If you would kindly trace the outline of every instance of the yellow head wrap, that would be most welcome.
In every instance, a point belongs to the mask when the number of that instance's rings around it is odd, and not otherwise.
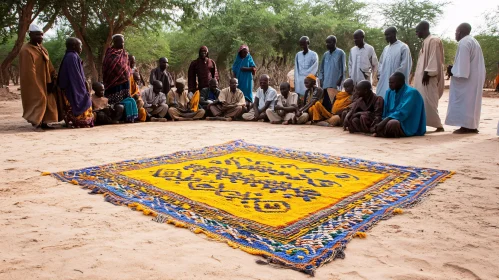
[[[315,81],[317,80],[317,77],[313,74],[308,74],[310,75],[307,76],[305,77],[311,79]]]

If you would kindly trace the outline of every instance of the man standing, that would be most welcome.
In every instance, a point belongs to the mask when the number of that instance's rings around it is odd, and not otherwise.
[[[336,43],[337,41],[336,37],[331,35],[327,37],[326,44],[328,51],[324,53],[320,66],[319,70],[318,75],[319,80],[322,87],[328,94],[324,96],[324,100],[323,104],[328,111],[331,111],[332,107],[332,102],[340,89],[341,91],[341,86],[346,75],[346,55],[344,51],[336,47]]]
[[[286,82],[280,84],[280,92],[281,94],[277,96],[277,100],[274,109],[267,109],[266,114],[272,124],[282,124],[286,125],[294,119],[295,115],[298,110],[298,95],[294,92],[290,92],[290,84]]]
[[[165,57],[163,57],[158,60],[158,67],[152,70],[150,74],[150,76],[149,83],[152,85],[154,81],[159,81],[161,82],[163,87],[161,92],[167,94],[174,85],[174,81],[171,74],[167,71],[168,69],[168,59]]]
[[[260,76],[260,88],[258,88],[253,104],[253,108],[249,112],[242,115],[243,119],[247,121],[263,121],[268,120],[266,113],[267,109],[274,109],[275,102],[277,98],[277,91],[273,88],[269,86],[270,77],[265,74]]]
[[[167,121],[165,117],[168,111],[168,106],[166,103],[166,95],[161,91],[163,87],[162,83],[156,80],[152,82],[152,87],[150,87],[141,92],[142,97],[144,104],[143,106],[147,112],[150,121],[157,122],[163,122]]]
[[[372,136],[379,137],[396,138],[414,136],[423,136],[426,132],[426,118],[423,98],[417,90],[406,84],[406,78],[402,72],[395,72],[389,79],[389,85],[390,89],[386,94],[384,102],[383,119],[379,124],[374,127],[375,132]]]
[[[370,45],[364,42],[365,32],[362,30],[358,30],[353,33],[354,42],[356,46],[352,47],[350,51],[348,67],[349,69],[349,76],[353,81],[355,85],[359,82],[363,80],[372,81],[372,75],[376,70],[378,66],[378,60],[374,48]]]
[[[22,46],[19,56],[21,95],[23,110],[23,117],[36,128],[49,129],[48,123],[59,121],[58,115],[56,94],[55,85],[56,72],[49,58],[48,52],[42,45],[44,33],[40,27],[32,23],[29,28],[29,33],[30,41]]]
[[[198,90],[208,87],[209,81],[213,78],[219,81],[219,76],[217,68],[215,61],[209,58],[209,54],[207,46],[203,46],[199,49],[198,58],[192,61],[189,67],[188,72],[188,91],[191,96]]]
[[[483,89],[486,73],[483,54],[480,45],[474,37],[470,36],[471,27],[468,23],[464,23],[458,26],[455,33],[456,39],[459,43],[451,73],[451,80],[449,98],[449,104],[445,124],[453,126],[459,126],[461,127],[453,133],[459,134],[472,133],[478,133],[478,129],[480,119]]]
[[[421,21],[416,27],[416,35],[424,41],[420,50],[414,78],[414,87],[419,91],[423,98],[426,115],[427,126],[435,127],[437,132],[443,132],[444,130],[441,120],[438,113],[438,104],[439,100],[443,94],[444,88],[444,73],[443,69],[444,61],[444,52],[443,45],[440,39],[430,34],[430,24],[426,21]]]
[[[218,96],[218,100],[212,103],[209,107],[214,117],[207,117],[206,120],[216,120],[231,121],[238,117],[242,114],[246,104],[244,93],[238,88],[238,79],[232,78],[230,81],[230,87],[222,90]]]
[[[412,59],[409,47],[404,43],[397,39],[397,29],[394,27],[389,27],[384,31],[385,38],[389,45],[385,47],[380,58],[378,74],[378,83],[376,89],[376,94],[384,98],[386,93],[389,88],[388,82],[391,75],[396,72],[402,72],[406,78],[405,83],[409,83],[410,74],[412,65]]]
[[[306,76],[310,74],[316,74],[318,70],[319,65],[319,61],[317,53],[309,49],[310,42],[308,36],[304,36],[299,39],[299,44],[303,51],[298,52],[295,57],[294,76],[295,92],[299,94],[300,96],[304,96],[306,89],[304,85],[304,81]]]

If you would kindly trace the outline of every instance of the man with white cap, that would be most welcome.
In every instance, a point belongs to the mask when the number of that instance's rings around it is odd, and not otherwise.
[[[57,93],[55,85],[56,73],[55,69],[50,61],[48,51],[41,45],[43,41],[43,30],[35,24],[31,24],[29,28],[29,33],[30,41],[22,46],[19,56],[21,93],[23,109],[23,117],[36,128],[49,129],[48,123],[59,121],[57,106]]]
[[[175,87],[170,90],[167,96],[167,104],[169,107],[168,112],[173,121],[178,121],[197,120],[203,118],[205,114],[205,109],[198,109],[198,102],[194,102],[189,98],[188,91],[186,88],[186,81],[183,77],[176,80]]]

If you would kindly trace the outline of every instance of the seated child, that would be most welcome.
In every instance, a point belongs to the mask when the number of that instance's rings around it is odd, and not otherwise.
[[[99,82],[94,82],[92,85],[92,89],[94,90],[94,94],[92,96],[92,107],[94,115],[94,121],[96,125],[112,124],[118,123],[121,118],[123,114],[122,108],[120,105],[120,110],[116,110],[108,104],[108,98],[104,97],[104,93],[105,89],[103,84]]]

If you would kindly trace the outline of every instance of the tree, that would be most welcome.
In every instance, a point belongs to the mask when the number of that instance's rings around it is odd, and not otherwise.
[[[182,17],[181,15],[184,10],[188,14],[192,13],[194,4],[189,0],[80,0],[74,1],[66,0],[64,5],[62,11],[69,25],[74,30],[75,36],[81,40],[83,45],[83,50],[86,56],[86,63],[93,81],[101,78],[101,64],[106,51],[110,45],[113,34],[121,34],[129,27],[136,27],[146,29],[159,29],[160,24],[167,23]]]
[[[425,20],[434,25],[437,23],[438,19],[443,13],[443,8],[448,4],[445,2],[434,2],[430,0],[397,0],[391,3],[380,5],[379,8],[385,20],[384,25],[386,27],[393,26],[397,28],[398,32],[398,38],[409,46],[412,57],[417,59],[421,44],[415,33],[415,27],[420,21]],[[415,69],[416,63],[413,63],[413,69]]]
[[[9,81],[9,77],[8,70],[13,60],[16,58],[20,51],[25,40],[29,25],[38,17],[47,23],[43,28],[44,31],[48,30],[54,23],[57,17],[59,9],[55,1],[45,0],[27,0],[23,1],[15,0],[8,0],[1,6],[2,12],[7,12],[8,16],[1,22],[5,25],[1,34],[4,40],[13,34],[16,29],[17,37],[12,49],[2,62],[0,67],[1,79],[1,84],[8,85]]]

